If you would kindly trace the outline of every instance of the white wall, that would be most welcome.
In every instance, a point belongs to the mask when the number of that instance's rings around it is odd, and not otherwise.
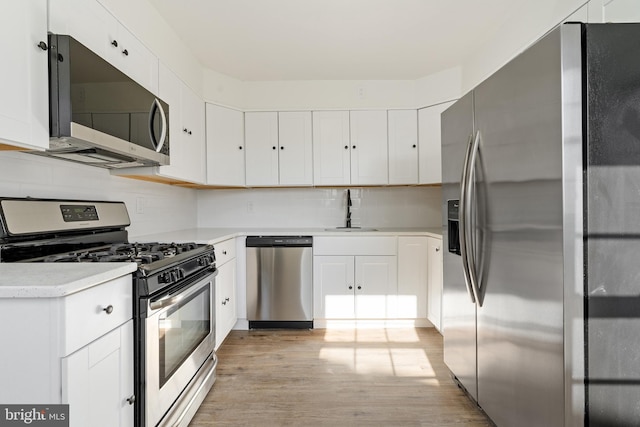
[[[233,107],[247,111],[325,110],[338,109],[357,109],[418,108],[436,104],[458,98],[461,93],[461,69],[457,67],[415,80],[366,80],[274,81],[240,82],[209,70],[204,72],[204,97],[207,102]]]
[[[196,191],[182,188],[113,176],[105,169],[17,152],[0,151],[0,197],[11,197],[60,198],[93,200],[124,201],[127,207],[132,225],[127,228],[131,240],[138,236],[166,231],[195,227],[196,223]]]
[[[198,193],[198,227],[264,227],[279,228],[302,227],[333,227],[345,225],[346,189],[312,188],[289,189],[266,189],[202,191]],[[441,227],[441,192],[439,187],[406,187],[390,188],[353,188],[351,192],[353,204],[352,211],[352,225],[366,227]]]
[[[468,92],[502,66],[576,11],[582,7],[586,2],[585,0],[539,0],[528,2],[520,2],[520,7],[513,11],[511,19],[506,20],[504,25],[497,30],[493,36],[485,42],[482,48],[462,64],[462,87],[464,93]]]

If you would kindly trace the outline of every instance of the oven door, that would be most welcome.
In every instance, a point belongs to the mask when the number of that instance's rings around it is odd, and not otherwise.
[[[190,381],[203,369],[213,370],[216,364],[205,363],[215,358],[214,350],[215,336],[215,315],[213,310],[214,282],[217,271],[213,272],[172,294],[151,298],[147,303],[147,317],[144,321],[146,334],[145,345],[145,380],[146,402],[144,410],[147,426],[156,426],[189,385]]]

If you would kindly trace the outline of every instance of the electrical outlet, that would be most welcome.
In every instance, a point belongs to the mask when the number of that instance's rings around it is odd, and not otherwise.
[[[363,100],[366,98],[366,91],[364,86],[358,86],[357,89],[357,95],[358,99]]]

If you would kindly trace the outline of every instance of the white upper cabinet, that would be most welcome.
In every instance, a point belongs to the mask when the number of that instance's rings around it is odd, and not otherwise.
[[[387,115],[386,111],[335,111],[313,112],[314,185],[388,185]]]
[[[442,179],[441,170],[441,124],[440,119],[441,113],[454,103],[448,102],[418,110],[419,161],[419,184],[441,184]]]
[[[313,155],[314,159],[313,172],[315,185],[350,185],[350,154],[349,111],[321,111],[313,113]]]
[[[249,112],[245,113],[246,179],[247,186],[292,186],[313,185],[312,173],[313,160],[312,145],[311,112]]]
[[[207,184],[225,186],[245,186],[244,119],[244,114],[240,111],[235,110],[211,104],[206,104],[206,129],[207,163]]]
[[[384,185],[388,183],[387,115],[387,111],[350,111],[351,172],[351,184],[358,185]]]
[[[389,184],[418,184],[418,135],[417,110],[390,110],[388,113],[388,123],[389,171]]]
[[[53,33],[70,35],[153,93],[158,93],[158,59],[106,9],[95,0],[55,0],[49,2],[49,30]]]
[[[47,4],[46,0],[9,0],[3,6],[3,10],[0,14],[0,33],[2,37],[3,67],[0,82],[0,149],[4,143],[20,147],[40,149],[49,148],[48,88],[47,65],[48,60],[47,41]],[[43,48],[39,47],[40,42],[44,43]]]
[[[162,64],[160,70],[160,97],[169,104],[169,131],[170,153],[170,165],[159,167],[159,175],[165,177],[193,183],[205,183],[205,165],[204,102],[194,93],[172,72]]]
[[[279,185],[298,186],[307,185],[309,186],[313,184],[313,159],[312,136],[312,125],[311,112],[278,112],[278,118],[279,140]]]
[[[279,149],[278,134],[278,113],[274,112],[245,112],[246,180],[247,186],[274,186],[278,185],[279,181],[278,153]]]

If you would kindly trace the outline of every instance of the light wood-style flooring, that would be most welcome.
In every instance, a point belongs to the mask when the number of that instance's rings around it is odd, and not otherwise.
[[[216,383],[192,421],[190,427],[222,426],[491,426],[490,422],[451,380],[443,361],[441,335],[432,328],[402,329],[341,329],[232,331],[218,351],[219,362]]]

